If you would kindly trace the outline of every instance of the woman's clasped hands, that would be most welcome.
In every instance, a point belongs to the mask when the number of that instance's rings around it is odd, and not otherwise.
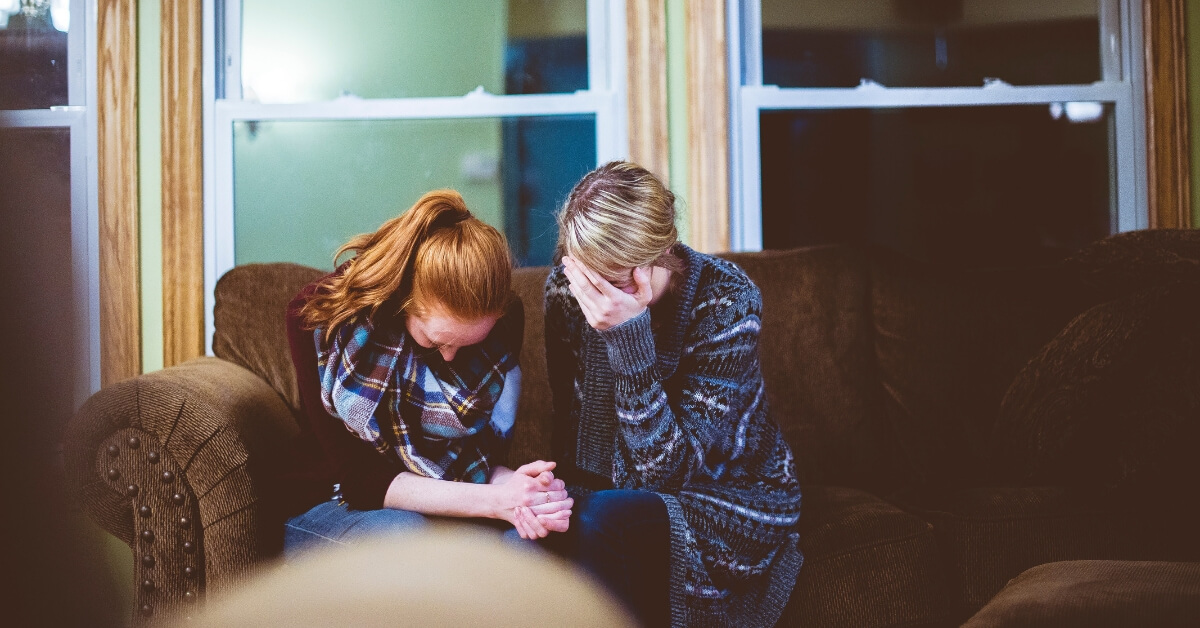
[[[506,477],[492,483],[500,490],[499,509],[500,517],[510,522],[523,539],[545,538],[550,532],[566,532],[574,500],[568,496],[564,482],[552,473],[557,463],[539,460],[519,467]]]

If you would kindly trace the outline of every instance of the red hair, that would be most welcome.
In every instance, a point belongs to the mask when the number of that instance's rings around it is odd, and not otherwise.
[[[512,299],[511,286],[512,260],[505,238],[498,230],[474,217],[459,194],[452,190],[436,190],[424,194],[409,210],[386,222],[375,232],[354,237],[336,252],[334,262],[348,251],[355,254],[341,274],[330,277],[302,307],[300,316],[308,328],[325,327],[327,338],[336,327],[360,313],[374,318],[382,308],[385,314],[422,313],[435,306],[443,307],[448,315],[465,320],[501,315]]]

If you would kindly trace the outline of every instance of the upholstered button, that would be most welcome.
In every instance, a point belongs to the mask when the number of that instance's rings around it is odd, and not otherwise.
[[[126,487],[126,495],[132,497],[137,495],[139,491],[139,487],[135,484],[131,484]]]
[[[142,540],[146,542],[153,542],[155,538],[154,532],[150,530],[144,530],[141,534]]]
[[[177,505],[182,505],[184,501],[184,496],[178,493],[174,493],[171,498],[172,502]]]
[[[187,541],[183,543],[183,551],[186,553],[193,553],[195,550],[195,546],[191,541]]]
[[[115,445],[109,445],[107,448],[107,452],[110,457],[117,457],[119,454],[119,448]]]
[[[142,590],[148,593],[155,591],[155,586],[152,580],[144,580],[142,584]]]
[[[164,483],[168,483],[173,482],[175,477],[172,471],[164,471],[161,475],[161,479]]]
[[[192,603],[196,601],[197,597],[195,593],[191,591],[187,591],[184,597],[186,602]]]
[[[120,478],[120,472],[116,469],[109,469],[107,472],[107,477],[111,480],[116,480]]]
[[[191,527],[191,520],[186,516],[184,517],[180,517],[178,521],[179,526],[186,529]]]
[[[148,454],[148,458],[149,462],[154,463],[159,463],[160,457],[158,453],[154,451],[150,451]]]
[[[188,566],[184,568],[183,572],[186,578],[193,579],[196,577],[196,571],[192,566]]]
[[[156,563],[155,558],[151,555],[148,554],[143,556],[142,561],[143,566],[147,568],[153,568]]]
[[[140,606],[140,611],[143,616],[150,616],[153,614],[153,610],[151,606],[147,604]]]
[[[144,505],[139,508],[138,512],[141,517],[146,518],[150,517],[152,513],[151,508]]]
[[[132,449],[138,449],[140,446],[140,439],[135,436],[131,436],[127,442],[128,446]]]

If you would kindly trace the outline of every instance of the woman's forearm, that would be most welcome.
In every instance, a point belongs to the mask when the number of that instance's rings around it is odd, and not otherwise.
[[[448,481],[423,477],[407,471],[396,476],[391,483],[384,498],[384,507],[411,511],[435,516],[502,518],[499,492],[495,484],[479,484]]]

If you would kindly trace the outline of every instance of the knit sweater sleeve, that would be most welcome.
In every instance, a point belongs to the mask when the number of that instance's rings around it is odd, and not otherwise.
[[[610,364],[614,374],[614,391],[619,431],[633,466],[627,470],[642,489],[671,492],[683,486],[704,463],[718,439],[735,439],[739,426],[756,410],[761,400],[761,378],[757,376],[761,305],[761,296],[755,284],[744,279],[710,285],[697,294],[684,335],[679,365],[668,384],[657,371],[655,341],[648,312],[600,333],[606,342]]]

